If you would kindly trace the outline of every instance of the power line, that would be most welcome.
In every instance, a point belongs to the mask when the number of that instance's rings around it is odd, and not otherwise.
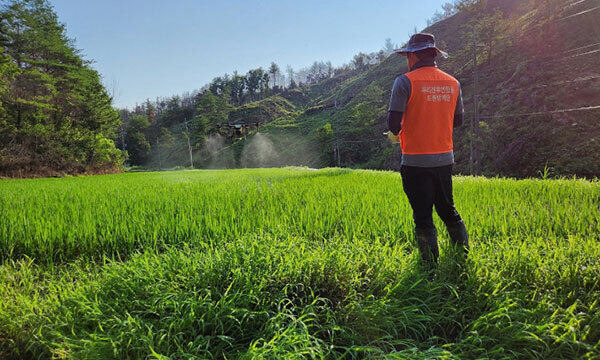
[[[378,139],[360,140],[347,140],[349,141],[341,140],[338,142],[342,143],[363,143],[376,142],[380,142],[385,139],[383,138],[376,138]]]
[[[579,54],[574,55],[567,57],[560,57],[560,55],[564,55],[576,51],[581,50],[595,46],[600,46],[600,42],[598,43],[594,43],[562,51],[558,53],[555,53],[549,56],[537,58],[533,58],[513,65],[509,64],[500,67],[496,67],[492,69],[483,70],[479,73],[484,73],[517,66],[532,62],[539,61],[555,60],[560,61],[594,53],[600,52],[600,49],[595,50]],[[456,73],[462,70],[467,66],[473,62],[473,60],[469,60],[468,62],[455,72]]]
[[[581,56],[594,54],[600,52],[600,49],[594,50],[566,57],[557,57],[555,53],[552,57],[536,58],[531,59],[512,65],[508,65],[497,67],[491,69],[483,70],[478,73],[484,74],[501,70],[509,68],[513,68],[515,69],[520,66],[529,63],[539,61],[543,61],[549,64],[548,60],[559,62],[576,58]],[[563,52],[558,55],[567,53]]]
[[[575,51],[580,50],[591,47],[600,45],[600,41],[599,43],[596,43],[588,45],[575,48],[568,50],[567,50],[563,53],[567,53]]]
[[[518,67],[518,66],[532,62],[539,61],[553,60],[562,61],[569,59],[600,52],[600,49],[590,51],[579,54],[574,55],[567,57],[561,57],[556,55],[562,55],[581,50],[595,46],[600,46],[600,42],[595,43],[574,48],[558,53],[556,53],[550,56],[530,59],[513,65],[505,65],[500,67],[496,67],[492,69],[483,70],[478,73],[482,74],[500,70],[512,67]],[[458,69],[459,70],[454,71],[456,77],[460,76],[462,75],[461,71],[465,69],[468,66],[473,63],[473,60],[471,59]]]
[[[551,57],[532,59],[519,63],[515,65],[506,65],[504,66],[486,70],[479,72],[479,74],[495,71],[503,69],[514,66],[517,67],[524,64],[535,61],[540,61],[557,59],[561,61],[565,59],[568,59],[581,56],[588,54],[600,52],[600,49],[595,50],[575,55],[567,58],[557,58],[555,55]],[[600,45],[600,43],[591,44],[567,50],[559,54],[565,54],[576,51]],[[463,74],[460,71],[465,69],[469,64],[473,63],[473,60],[470,60],[454,73],[460,73],[455,75],[457,78]],[[534,89],[538,87],[538,86],[530,88],[525,88],[509,89],[506,91],[515,91],[527,89]],[[590,80],[595,78],[588,78],[576,79],[571,82],[576,82]],[[556,84],[540,85],[539,87],[541,87],[564,84],[569,82],[561,82]],[[481,95],[496,94],[502,94],[504,91],[498,91],[500,92],[490,93],[476,94],[477,96]],[[464,102],[472,101],[473,97],[463,99]]]
[[[581,0],[574,2],[570,4],[568,4],[564,7],[566,8],[564,9],[572,7],[587,1],[588,0]]]
[[[485,73],[493,71],[496,71],[507,68],[515,67],[532,62],[541,61],[556,60],[557,62],[578,57],[595,53],[600,52],[600,49],[593,50],[586,52],[565,57],[561,57],[560,55],[564,55],[575,51],[580,50],[591,47],[600,45],[600,43],[592,44],[571,49],[558,53],[549,56],[537,58],[533,58],[516,64],[509,64],[502,66],[480,71],[480,73]],[[473,61],[471,60],[469,63]]]
[[[470,60],[467,62],[457,70],[455,71],[454,72],[455,76],[458,76],[462,75],[462,71],[474,61],[472,60]]]
[[[589,51],[587,52],[574,55],[570,56],[564,59],[566,59],[575,58],[581,56],[587,55],[600,52],[600,49],[596,49],[596,50]]]
[[[572,18],[578,16],[586,14],[595,10],[600,9],[600,5],[596,7],[592,8],[582,11],[578,13],[561,18],[554,20],[555,21],[560,21]]]
[[[463,102],[468,102],[472,100],[474,96],[480,96],[497,95],[508,94],[512,92],[526,90],[532,90],[539,89],[547,87],[568,84],[573,83],[600,79],[600,74],[596,74],[588,76],[578,78],[571,80],[559,81],[552,83],[520,88],[512,89],[508,89],[500,91],[491,92],[476,94],[463,100]]]
[[[508,114],[500,115],[480,116],[480,119],[495,118],[517,117],[526,116],[531,116],[551,114],[562,113],[593,110],[600,109],[600,105],[596,105],[598,106],[580,107],[581,108],[564,109],[549,111],[540,112],[524,113]]]
[[[573,80],[563,81],[553,83],[537,85],[532,87],[516,88],[514,89],[508,88],[505,90],[496,92],[480,93],[475,96],[481,96],[496,95],[525,90],[531,90],[553,86],[561,85],[578,82],[588,81],[593,80],[600,79],[600,74],[595,74],[590,76],[586,77],[577,78]],[[465,101],[472,100],[472,97],[467,100],[462,100]]]

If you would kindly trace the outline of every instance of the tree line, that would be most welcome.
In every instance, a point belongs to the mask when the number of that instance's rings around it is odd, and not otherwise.
[[[241,74],[237,71],[216,77],[198,91],[166,98],[149,99],[133,108],[121,110],[122,125],[119,131],[118,147],[128,152],[128,164],[134,165],[158,167],[190,164],[184,155],[187,150],[185,141],[189,138],[194,151],[199,151],[203,148],[205,140],[212,134],[216,133],[221,125],[228,122],[230,112],[238,107],[289,91],[300,91],[325,80],[338,76],[349,76],[358,74],[383,61],[397,46],[390,39],[386,39],[383,48],[376,52],[356,54],[349,63],[334,68],[331,62],[315,61],[310,66],[296,70],[288,65],[284,74],[280,66],[273,61],[268,68],[251,69],[245,74]]]
[[[309,86],[339,75],[355,72],[361,72],[374,65],[381,63],[397,46],[392,43],[390,39],[386,39],[384,48],[376,52],[367,53],[361,52],[355,55],[351,61],[338,67],[334,67],[330,61],[315,61],[310,66],[296,70],[288,65],[284,74],[278,64],[273,61],[266,70],[261,67],[249,70],[245,75],[241,75],[235,70],[232,75],[227,74],[214,78],[210,83],[203,87],[200,91],[210,90],[214,95],[220,96],[227,92],[232,105],[239,106],[249,102],[260,100],[268,96],[288,90]]]

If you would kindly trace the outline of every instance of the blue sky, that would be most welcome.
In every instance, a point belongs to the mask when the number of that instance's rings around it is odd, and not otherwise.
[[[182,0],[167,1],[161,0],[50,0],[61,21],[66,24],[68,36],[75,39],[85,58],[95,61],[93,67],[100,72],[109,91],[114,92],[116,107],[131,107],[147,98],[165,97],[198,89],[215,77],[236,70],[241,73],[260,66],[266,68],[274,60],[283,71],[288,64],[297,69],[310,65],[315,60],[330,61],[336,66],[349,62],[355,53],[380,50],[388,36],[396,43],[405,43],[415,27],[420,30],[445,0],[393,1],[320,0],[292,1],[232,0],[228,1]]]

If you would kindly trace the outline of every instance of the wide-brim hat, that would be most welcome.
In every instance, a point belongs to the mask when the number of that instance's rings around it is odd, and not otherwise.
[[[439,55],[445,58],[448,58],[448,53],[445,52],[436,47],[434,35],[426,33],[418,33],[411,36],[407,46],[403,48],[395,50],[393,51],[399,54],[405,56],[409,53],[415,52],[427,49],[435,49]]]

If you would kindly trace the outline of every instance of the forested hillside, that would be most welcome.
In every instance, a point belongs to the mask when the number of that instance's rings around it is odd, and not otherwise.
[[[91,68],[89,61],[83,59],[71,40],[67,38],[64,26],[58,22],[57,17],[49,3],[43,0],[13,0],[1,2],[0,10],[0,176],[52,176],[68,174],[119,172],[124,157],[122,152],[115,147],[114,139],[120,123],[119,114],[111,105],[111,98],[101,83],[99,74]]]
[[[444,7],[445,13],[437,14],[437,21],[425,30],[436,35],[440,46],[450,52],[451,58],[439,62],[440,67],[456,76],[462,82],[466,108],[466,124],[456,132],[457,170],[462,173],[511,176],[570,175],[593,177],[600,175],[600,112],[595,106],[600,105],[600,75],[596,65],[600,59],[600,24],[596,21],[600,2],[596,0],[575,1],[571,0],[461,0]],[[191,150],[195,167],[276,166],[280,165],[341,166],[393,169],[398,168],[398,149],[386,143],[381,135],[386,128],[385,122],[390,91],[395,77],[407,71],[404,58],[390,52],[390,41],[380,53],[357,55],[350,64],[339,68],[320,62],[306,70],[299,82],[292,69],[289,77],[281,76],[279,68],[274,64],[266,71],[259,68],[242,75],[236,73],[217,78],[200,92],[186,96],[148,102],[130,111],[123,111],[124,125],[119,145],[130,153],[130,164],[157,167],[189,166]],[[475,119],[475,103],[479,111]]]

